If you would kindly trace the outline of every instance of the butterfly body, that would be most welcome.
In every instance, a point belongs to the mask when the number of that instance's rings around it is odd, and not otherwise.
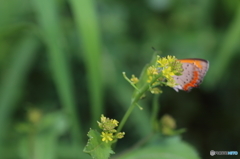
[[[178,90],[190,91],[192,88],[197,87],[200,85],[203,80],[203,79],[207,72],[209,67],[209,63],[207,60],[195,58],[190,58],[192,59],[183,59],[179,60],[182,64],[183,71],[181,76],[173,76],[173,77],[175,81],[178,85],[173,88],[178,92]]]

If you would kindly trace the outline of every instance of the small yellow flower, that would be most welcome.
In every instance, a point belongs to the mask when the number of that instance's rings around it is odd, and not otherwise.
[[[153,88],[150,90],[152,94],[159,94],[163,92],[158,88],[156,87],[154,88]]]
[[[154,66],[150,66],[149,68],[148,66],[147,73],[149,75],[157,75],[158,73],[158,69]]]
[[[113,134],[111,133],[106,132],[102,132],[101,138],[102,136],[102,141],[106,141],[104,142],[108,143],[108,141],[112,141],[113,139]]]
[[[118,126],[118,122],[119,123],[117,120],[113,119],[111,119],[111,121],[114,125]]]
[[[101,122],[99,122],[97,121],[98,124],[101,129],[103,128],[105,122],[106,122],[107,119],[102,113],[101,118]]]
[[[169,56],[161,58],[160,57],[158,58],[157,63],[160,64],[160,67],[165,67],[170,66],[178,60],[174,57],[176,56],[171,56],[167,55]]]
[[[123,138],[125,134],[125,132],[120,132],[116,134],[116,137],[119,139]]]
[[[169,79],[173,76],[175,75],[171,68],[172,67],[168,67],[162,70],[163,76],[164,76],[168,79]]]
[[[101,117],[101,121],[102,123],[106,122],[107,119],[102,113]]]
[[[131,79],[129,80],[131,80],[133,84],[135,84],[139,82],[139,80],[136,76],[135,78],[135,75],[132,75]]]
[[[118,126],[118,121],[114,119],[110,119],[105,117],[105,116],[102,115],[101,118],[101,122],[98,122],[99,128],[103,130],[104,131],[110,132],[112,133],[117,132],[115,128],[116,127]]]
[[[175,56],[169,56],[168,54],[167,58],[169,63],[174,63],[176,60]]]
[[[148,76],[148,78],[147,83],[151,83],[153,79],[153,76]]]
[[[157,61],[158,64],[160,64],[160,67],[164,67],[168,65],[169,64],[169,60],[168,62],[167,58],[163,57],[164,58],[159,58]]]

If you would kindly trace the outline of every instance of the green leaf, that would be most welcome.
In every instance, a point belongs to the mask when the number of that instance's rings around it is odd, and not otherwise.
[[[83,151],[86,153],[88,153],[93,157],[91,158],[98,159],[108,159],[110,155],[110,154],[114,154],[114,151],[112,151],[111,146],[112,143],[111,142],[107,143],[102,141],[100,135],[100,133],[98,131],[90,129],[90,130],[87,135],[88,135],[89,139],[88,142]]]
[[[168,137],[161,140],[157,140],[157,144],[156,142],[155,145],[153,145],[140,149],[134,151],[123,156],[117,159],[120,159],[166,159],[200,159],[200,158],[194,148],[185,142],[181,140],[179,136],[175,136],[171,137]]]

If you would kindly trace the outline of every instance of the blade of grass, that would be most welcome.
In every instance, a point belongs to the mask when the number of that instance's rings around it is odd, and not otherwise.
[[[91,110],[92,127],[95,127],[96,123],[96,122],[99,118],[101,113],[103,113],[102,98],[103,91],[101,90],[103,89],[101,77],[101,55],[101,51],[100,36],[99,29],[97,21],[97,18],[94,1],[92,0],[71,0],[70,3],[72,7],[74,17],[77,24],[77,28],[80,39],[81,37],[82,47],[82,51],[85,63],[87,70],[88,86],[90,98]]]
[[[74,98],[72,77],[70,73],[69,66],[69,62],[66,57],[66,51],[64,48],[63,36],[60,28],[61,24],[59,14],[59,5],[58,1],[52,0],[32,0],[33,4],[36,10],[37,16],[38,16],[38,20],[43,30],[43,36],[45,40],[48,51],[49,61],[51,65],[53,76],[62,105],[64,110],[69,116],[73,125],[71,131],[73,139],[74,147],[76,154],[82,154],[83,152],[78,150],[83,148],[82,142],[82,138],[80,123],[77,116],[76,105]]]
[[[34,36],[34,38],[30,36],[27,36],[20,40],[20,42],[14,51],[14,55],[9,65],[8,71],[3,80],[1,84],[0,95],[0,143],[1,147],[0,149],[0,154],[4,154],[1,151],[3,151],[4,143],[4,137],[9,125],[11,118],[12,113],[16,107],[17,107],[16,102],[19,96],[28,73],[31,67],[32,62],[33,62],[36,55],[36,50],[39,44],[39,43]]]
[[[215,60],[210,67],[209,72],[207,77],[206,75],[206,86],[209,88],[214,88],[222,78],[232,57],[234,56],[235,51],[239,44],[240,36],[240,2],[237,10],[236,15],[226,34],[221,46],[218,54],[214,60]]]

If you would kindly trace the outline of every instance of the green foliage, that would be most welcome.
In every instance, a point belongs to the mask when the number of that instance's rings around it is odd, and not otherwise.
[[[79,140],[81,140],[80,134],[81,136],[80,124],[77,119],[75,99],[74,100],[73,89],[72,76],[69,70],[69,60],[66,59],[66,51],[64,47],[63,35],[60,26],[59,8],[57,6],[57,2],[53,0],[45,0],[43,1],[33,0],[32,3],[36,10],[37,15],[37,19],[40,24],[42,28],[42,32],[44,41],[46,43],[46,47],[48,51],[47,53],[49,60],[53,78],[55,82],[64,111],[68,114],[71,115],[73,123],[74,123],[72,131],[72,135]],[[79,143],[74,143],[77,145]]]
[[[110,155],[110,154],[114,154],[114,152],[111,148],[112,142],[108,142],[108,143],[102,141],[101,137],[100,136],[99,132],[95,131],[97,130],[90,129],[90,130],[87,135],[88,135],[89,139],[87,144],[84,150],[85,153],[89,153],[92,157],[92,158],[99,159],[108,159]]]
[[[144,80],[143,85],[139,85],[136,88],[136,83],[140,82],[133,74],[131,79],[127,78],[124,72],[123,73],[124,78],[135,88],[135,92],[133,93],[130,106],[123,117],[117,130],[114,128],[118,126],[118,120],[106,118],[103,114],[101,117],[101,122],[98,122],[99,128],[103,130],[101,137],[102,137],[102,142],[100,139],[100,134],[95,131],[95,134],[91,129],[88,134],[89,140],[83,152],[89,153],[93,158],[100,158],[107,159],[109,156],[111,148],[111,144],[114,142],[117,142],[117,138],[123,138],[125,132],[120,132],[127,121],[135,106],[139,106],[142,111],[142,108],[138,104],[139,100],[149,91],[154,94],[159,94],[163,92],[153,92],[151,87],[161,86],[163,82],[171,80],[172,76],[176,73],[181,74],[182,70],[182,66],[178,60],[174,57],[168,56],[167,58],[158,56],[154,55],[155,57],[155,65],[150,65],[147,69],[143,68],[143,74],[147,74],[148,80],[140,78],[140,80]],[[182,130],[175,131],[176,124],[173,118],[169,115],[165,115],[161,120],[161,129],[155,129],[160,132],[164,135],[175,135],[182,132]],[[154,123],[156,119],[155,113],[152,113],[153,116],[152,119]],[[106,147],[101,145],[104,144],[105,146],[105,142],[110,144]],[[154,107],[158,107],[158,103],[154,103]],[[174,85],[170,87],[173,87],[177,84],[172,84]],[[153,111],[157,111],[154,108]],[[167,69],[169,71],[164,71]]]
[[[160,139],[154,138],[155,142],[155,144],[147,147],[141,148],[120,157],[117,159],[147,159],[145,158],[152,159],[160,159],[158,158],[165,159],[200,159],[199,155],[197,153],[194,149],[193,147],[181,140],[179,136],[172,136],[174,137],[163,138],[165,139]]]
[[[69,126],[65,114],[61,112],[56,112],[49,114],[45,115],[41,114],[42,113],[38,111],[39,115],[40,115],[37,120],[25,123],[19,123],[17,127],[17,131],[23,136],[19,142],[19,153],[22,158],[34,158],[38,157],[48,159],[53,159],[57,158],[57,150],[58,146],[57,142],[58,138],[66,132]],[[32,116],[38,116],[34,111],[30,111],[28,115],[31,121]],[[29,145],[29,148],[28,146],[24,145]]]
[[[96,121],[100,115],[103,111],[103,87],[101,71],[101,50],[100,31],[97,16],[96,5],[94,0],[71,0],[70,4],[72,8],[74,19],[76,21],[77,33],[80,38],[81,36],[81,41],[80,46],[82,44],[81,53],[79,53],[79,57],[84,59],[87,73],[88,71],[87,81],[90,94],[91,109],[92,119],[92,126],[95,126]]]
[[[32,62],[36,57],[36,50],[39,45],[39,44],[34,38],[30,36],[30,37],[27,36],[22,39],[20,43],[16,46],[15,57],[11,59],[11,61],[9,65],[8,71],[3,79],[0,91],[0,128],[1,126],[0,135],[0,143],[1,145],[4,141],[4,137],[8,130],[10,125],[10,119],[13,112],[16,108],[17,107],[16,103],[19,98],[19,90],[21,90],[24,82],[26,79],[27,74],[29,73],[29,69],[31,68]],[[2,150],[3,152],[3,149],[0,144],[0,151],[0,154]]]
[[[238,6],[236,14],[234,18],[234,19],[229,27],[229,29],[226,33],[223,43],[219,49],[219,53],[213,64],[213,68],[210,71],[210,73],[216,78],[213,80],[208,79],[211,77],[207,77],[207,83],[210,88],[212,88],[215,84],[215,87],[218,83],[219,82],[218,79],[220,79],[224,76],[223,71],[224,73],[227,69],[227,66],[230,62],[231,59],[234,55],[236,48],[238,48],[238,42],[240,39],[240,29],[239,31],[240,25],[240,2],[239,4],[239,8]],[[219,65],[215,64],[218,63]]]
[[[162,139],[150,139],[125,157],[137,158],[150,153],[163,157],[155,150],[159,150],[171,158],[171,153],[183,158],[190,154],[194,157],[195,148],[201,158],[208,159],[210,149],[223,150],[239,150],[239,143],[235,142],[240,140],[239,132],[240,128],[239,120],[240,104],[239,96],[240,84],[239,64],[240,6],[239,0],[217,0],[213,1],[203,0],[153,0],[127,1],[117,0],[113,1],[79,0],[1,0],[0,5],[0,159],[85,159],[91,157],[82,151],[87,140],[86,134],[90,127],[95,128],[97,119],[103,113],[112,118],[119,120],[129,108],[129,103],[133,90],[123,78],[121,72],[125,71],[128,76],[133,74],[141,80],[136,86],[142,86],[147,78],[146,74],[140,75],[142,67],[148,63],[152,55],[152,46],[158,50],[161,57],[168,55],[176,56],[178,58],[202,58],[210,61],[210,66],[206,78],[199,89],[195,89],[190,93],[181,92],[176,94],[171,88],[163,88],[164,95],[154,97],[153,105],[149,93],[144,93],[145,99],[136,101],[144,110],[135,109],[135,104],[125,125],[119,126],[127,135],[114,148],[118,155],[127,150],[138,141],[146,138],[149,134],[165,130],[166,134]],[[166,114],[170,114],[180,128],[171,126],[164,128],[159,125],[159,119]],[[183,134],[185,141],[173,139],[176,146],[163,144],[171,139],[167,136],[179,134],[183,131],[182,127],[190,130]],[[36,108],[41,111],[41,121],[29,120],[29,108]],[[150,144],[149,140],[159,142],[155,146]],[[190,142],[193,147],[185,146]],[[142,98],[144,94],[140,94],[138,99]],[[109,155],[112,151],[107,148]],[[146,65],[145,71],[150,66]],[[139,93],[135,90],[135,95]]]

